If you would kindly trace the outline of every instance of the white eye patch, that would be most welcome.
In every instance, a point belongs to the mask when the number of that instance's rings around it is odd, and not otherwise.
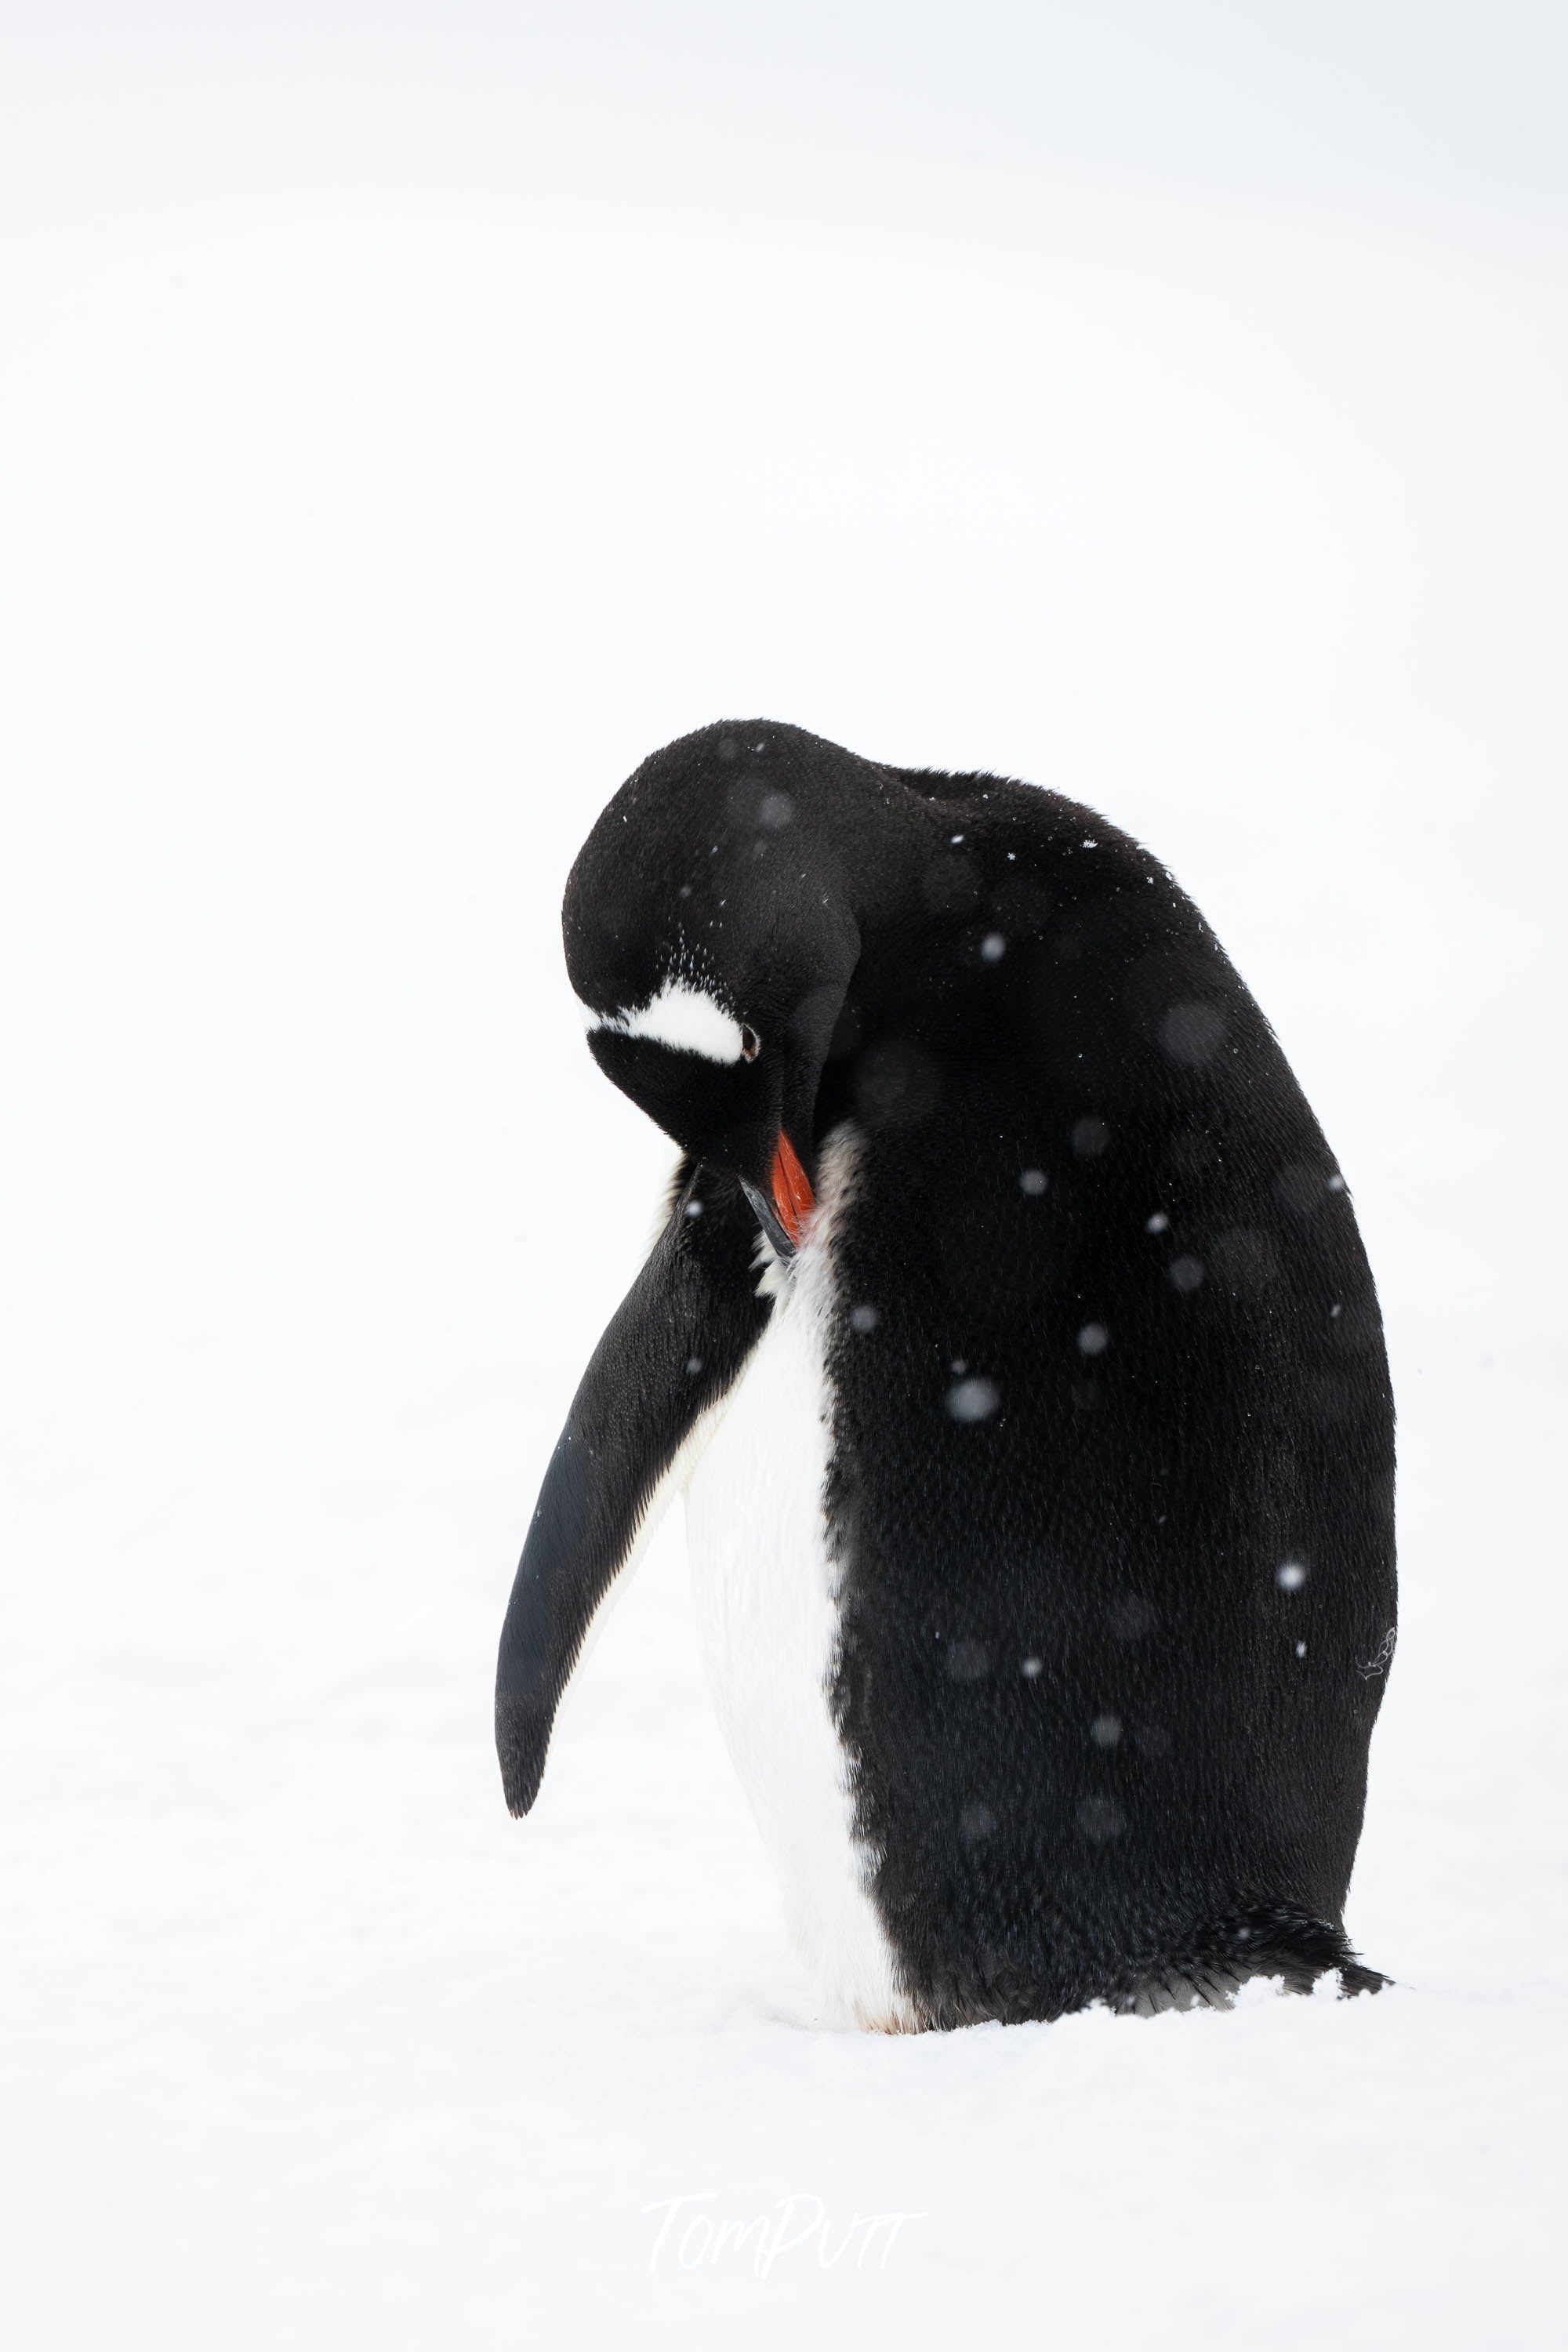
[[[605,1016],[584,1006],[585,1024],[590,1031],[602,1028],[627,1036],[642,1038],[721,1063],[737,1062],[743,1057],[742,1026],[706,991],[670,979],[645,1006]]]

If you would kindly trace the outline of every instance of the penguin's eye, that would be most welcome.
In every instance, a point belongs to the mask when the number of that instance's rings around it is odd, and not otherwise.
[[[751,1062],[755,1060],[760,1051],[761,1041],[756,1032],[749,1025],[743,1024],[742,1028],[742,1053],[746,1061]]]

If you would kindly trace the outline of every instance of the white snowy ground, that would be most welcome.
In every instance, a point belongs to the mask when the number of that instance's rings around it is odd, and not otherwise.
[[[4,767],[3,1578],[6,2335],[27,2347],[817,2343],[1532,2347],[1558,2340],[1565,1983],[1562,940],[1563,209],[1526,169],[1540,62],[1508,9],[1499,155],[1485,148],[1490,49],[1405,89],[1400,10],[1372,11],[1371,134],[1284,57],[1198,124],[1219,179],[1035,153],[1009,106],[1037,19],[992,9],[984,91],[968,47],[932,52],[942,105],[858,62],[887,106],[811,114],[807,74],[737,131],[721,106],[735,58],[644,94],[563,49],[534,72],[308,73],[31,58],[30,103],[4,126]],[[583,1361],[638,1259],[667,1152],[590,1068],[561,971],[554,913],[569,858],[600,803],[645,750],[720,713],[789,718],[889,760],[994,766],[1068,789],[1147,837],[1203,903],[1280,1032],[1346,1169],[1381,1282],[1401,1407],[1404,1614],[1349,1923],[1398,1990],[1358,2004],[1248,1996],[1236,2012],[882,2041],[819,2031],[699,1677],[678,1524],[669,1524],[562,1724],[536,1815],[506,1819],[489,1740],[493,1644],[535,1488]],[[1259,154],[1224,149],[1245,98]]]

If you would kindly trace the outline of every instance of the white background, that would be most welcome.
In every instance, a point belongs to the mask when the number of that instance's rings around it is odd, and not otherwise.
[[[710,2345],[1531,2346],[1551,2340],[1564,2084],[1562,924],[1568,122],[1562,10],[1510,4],[680,5],[11,5],[0,60],[0,870],[5,2156],[10,2333],[27,2347]],[[1237,2013],[882,2041],[819,2031],[700,1679],[674,1523],[593,1660],[529,1822],[506,1819],[489,1743],[493,1645],[533,1495],[578,1372],[644,1246],[668,1150],[589,1066],[559,959],[559,891],[597,807],[647,750],[719,715],[792,719],[889,761],[992,767],[1069,790],[1148,840],[1202,904],[1278,1028],[1348,1174],[1384,1298],[1401,1415],[1404,1617],[1349,1923],[1399,1990],[1360,2004],[1249,1998]],[[770,2268],[643,2208],[701,2193],[703,2216],[826,2216]],[[917,2214],[857,2264],[856,2214]]]

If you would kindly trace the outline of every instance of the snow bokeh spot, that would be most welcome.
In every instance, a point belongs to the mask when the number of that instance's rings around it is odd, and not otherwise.
[[[1225,1039],[1226,1019],[1217,1007],[1198,1001],[1174,1004],[1160,1023],[1160,1043],[1169,1057],[1181,1066],[1197,1067],[1212,1059],[1219,1050]]]
[[[1106,1794],[1084,1798],[1077,1807],[1076,1819],[1079,1831],[1093,1843],[1101,1843],[1120,1836],[1126,1827],[1124,1811],[1116,1799]]]
[[[957,1381],[948,1390],[944,1401],[946,1411],[953,1420],[965,1423],[976,1423],[985,1421],[994,1413],[1000,1402],[1000,1391],[994,1382],[983,1377],[971,1377]]]

